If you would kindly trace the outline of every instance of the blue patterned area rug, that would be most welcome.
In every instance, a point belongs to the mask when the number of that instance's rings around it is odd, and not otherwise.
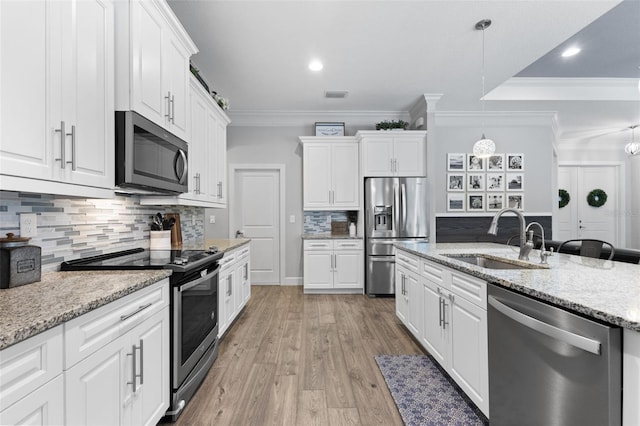
[[[464,425],[488,425],[486,418],[464,393],[458,390],[427,355],[403,355],[399,356],[385,355],[376,355],[375,359],[379,367],[406,426],[428,425],[433,426]]]

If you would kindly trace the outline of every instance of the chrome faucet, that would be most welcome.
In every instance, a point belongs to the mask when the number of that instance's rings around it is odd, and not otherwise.
[[[542,240],[540,250],[540,264],[547,264],[547,257],[553,255],[553,247],[551,247],[550,251],[547,251],[545,245],[545,240],[544,229],[540,223],[534,221],[529,223],[526,228],[525,233],[534,225],[538,226],[540,228]],[[530,235],[529,240],[530,238],[531,245],[533,245],[533,231],[530,231]]]
[[[495,214],[492,220],[488,233],[492,235],[497,235],[498,227],[498,221],[501,216],[506,212],[510,212],[514,213],[518,217],[520,224],[520,246],[519,259],[528,261],[530,252],[533,247],[533,244],[527,244],[526,237],[526,222],[524,217],[522,213],[516,209],[512,208],[504,208]]]

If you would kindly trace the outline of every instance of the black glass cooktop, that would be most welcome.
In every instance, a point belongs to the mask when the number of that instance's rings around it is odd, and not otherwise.
[[[222,257],[222,253],[200,250],[146,250],[141,248],[116,252],[63,262],[61,265],[61,271],[100,270],[133,270],[156,269],[187,269],[191,266],[195,267],[205,262],[212,262],[217,260]]]

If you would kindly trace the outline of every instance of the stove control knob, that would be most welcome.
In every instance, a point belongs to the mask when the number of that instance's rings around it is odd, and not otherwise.
[[[176,257],[174,260],[174,264],[179,265],[183,265],[187,263],[187,259],[180,257]]]

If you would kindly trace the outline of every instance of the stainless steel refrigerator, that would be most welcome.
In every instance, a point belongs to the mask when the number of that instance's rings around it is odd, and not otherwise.
[[[395,293],[395,262],[393,242],[405,241],[428,240],[429,234],[429,205],[428,182],[426,178],[390,177],[386,178],[365,178],[365,245],[366,263],[365,288],[367,295],[390,295]]]

